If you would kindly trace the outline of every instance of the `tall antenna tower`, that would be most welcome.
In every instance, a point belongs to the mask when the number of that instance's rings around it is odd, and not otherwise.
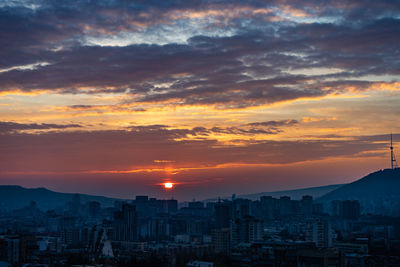
[[[391,132],[390,139],[390,143],[391,159],[391,169],[394,169],[398,167],[397,164],[395,157],[393,147],[392,134]]]

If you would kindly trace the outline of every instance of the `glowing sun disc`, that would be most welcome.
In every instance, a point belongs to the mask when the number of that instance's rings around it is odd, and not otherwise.
[[[165,182],[167,183],[164,183],[164,188],[168,189],[172,189],[173,187],[173,183],[169,182]]]

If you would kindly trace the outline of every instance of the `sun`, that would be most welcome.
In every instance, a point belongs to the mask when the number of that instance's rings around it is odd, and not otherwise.
[[[164,188],[167,189],[172,189],[174,185],[174,184],[170,182],[165,182],[164,184]]]

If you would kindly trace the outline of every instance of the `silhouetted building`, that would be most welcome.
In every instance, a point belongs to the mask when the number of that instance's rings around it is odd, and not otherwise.
[[[223,228],[221,229],[214,229],[212,232],[212,241],[213,247],[215,252],[218,253],[230,254],[231,248],[231,241],[230,237],[231,233],[229,228]]]
[[[300,267],[345,267],[345,259],[344,254],[336,250],[332,249],[324,249],[318,250],[312,249],[314,250],[299,250],[297,253],[297,266]]]
[[[167,200],[163,200],[165,204],[164,205],[164,211],[167,213],[176,213],[178,209],[178,201],[174,199],[171,199]]]
[[[300,208],[301,206],[301,213],[306,216],[311,216],[313,212],[313,197],[311,196],[305,195],[307,196],[303,196],[301,201],[300,204],[301,202]]]
[[[233,220],[248,217],[246,216],[250,216],[250,205],[251,201],[248,199],[236,199],[232,202],[233,210]]]
[[[329,204],[331,204],[330,215],[335,217],[339,217],[341,212],[341,201],[339,200],[334,200]]]
[[[137,201],[135,202],[147,202],[149,200],[148,196],[136,196],[135,200]]]
[[[331,208],[330,213],[331,215],[336,217],[340,217],[344,219],[354,220],[359,218],[360,214],[360,205],[359,201],[355,200],[346,200],[342,201],[338,200],[335,200],[331,202]]]
[[[313,203],[312,206],[312,214],[315,215],[322,215],[324,212],[323,208],[324,209],[323,203]]]
[[[271,196],[263,196],[260,198],[260,202],[263,216],[264,219],[271,219],[275,218],[278,212],[277,205],[278,207],[277,200]]]
[[[200,261],[192,261],[188,263],[187,262],[186,267],[214,267],[214,263],[210,262]]]
[[[247,243],[253,243],[256,241],[261,241],[263,238],[263,222],[253,217],[248,216],[244,218],[237,219],[232,223],[231,228],[231,238],[232,244]]]
[[[332,240],[333,238],[332,233],[332,229],[329,221],[325,219],[320,218],[316,218],[312,220],[308,220],[306,223],[306,241],[312,242],[316,244],[316,246],[320,248],[325,247],[331,247],[332,245]]]
[[[24,259],[24,245],[22,241],[19,236],[7,236],[3,239],[0,239],[0,247],[2,251],[0,252],[0,256],[2,256],[1,260],[3,260],[9,263],[13,266],[19,266],[19,262],[20,264]]]
[[[217,229],[225,228],[229,228],[230,227],[231,211],[231,203],[221,202],[220,203],[216,203],[215,208],[215,225]]]
[[[291,198],[287,196],[281,196],[279,200],[279,212],[280,216],[284,216],[282,217],[288,216],[292,214],[292,209]]]
[[[199,209],[200,208],[204,208],[204,203],[200,201],[191,201],[193,202],[189,202],[188,205],[189,208]]]
[[[113,229],[114,231],[114,240],[119,241],[136,241],[138,233],[137,232],[137,222],[138,220],[136,210],[136,206],[128,204],[122,204],[122,211],[117,211],[115,214]]]

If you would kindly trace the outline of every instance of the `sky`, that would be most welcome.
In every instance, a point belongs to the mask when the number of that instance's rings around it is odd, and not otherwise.
[[[45,187],[57,191],[96,194],[114,197],[129,198],[139,195],[186,200],[281,190],[351,182],[373,171],[390,167],[389,134],[393,133],[395,152],[400,159],[400,3],[396,0],[348,0],[194,1],[165,0],[161,1],[56,0],[2,0],[0,8],[0,184],[14,184],[29,187]],[[161,184],[168,181],[175,184],[172,190],[164,190]]]

